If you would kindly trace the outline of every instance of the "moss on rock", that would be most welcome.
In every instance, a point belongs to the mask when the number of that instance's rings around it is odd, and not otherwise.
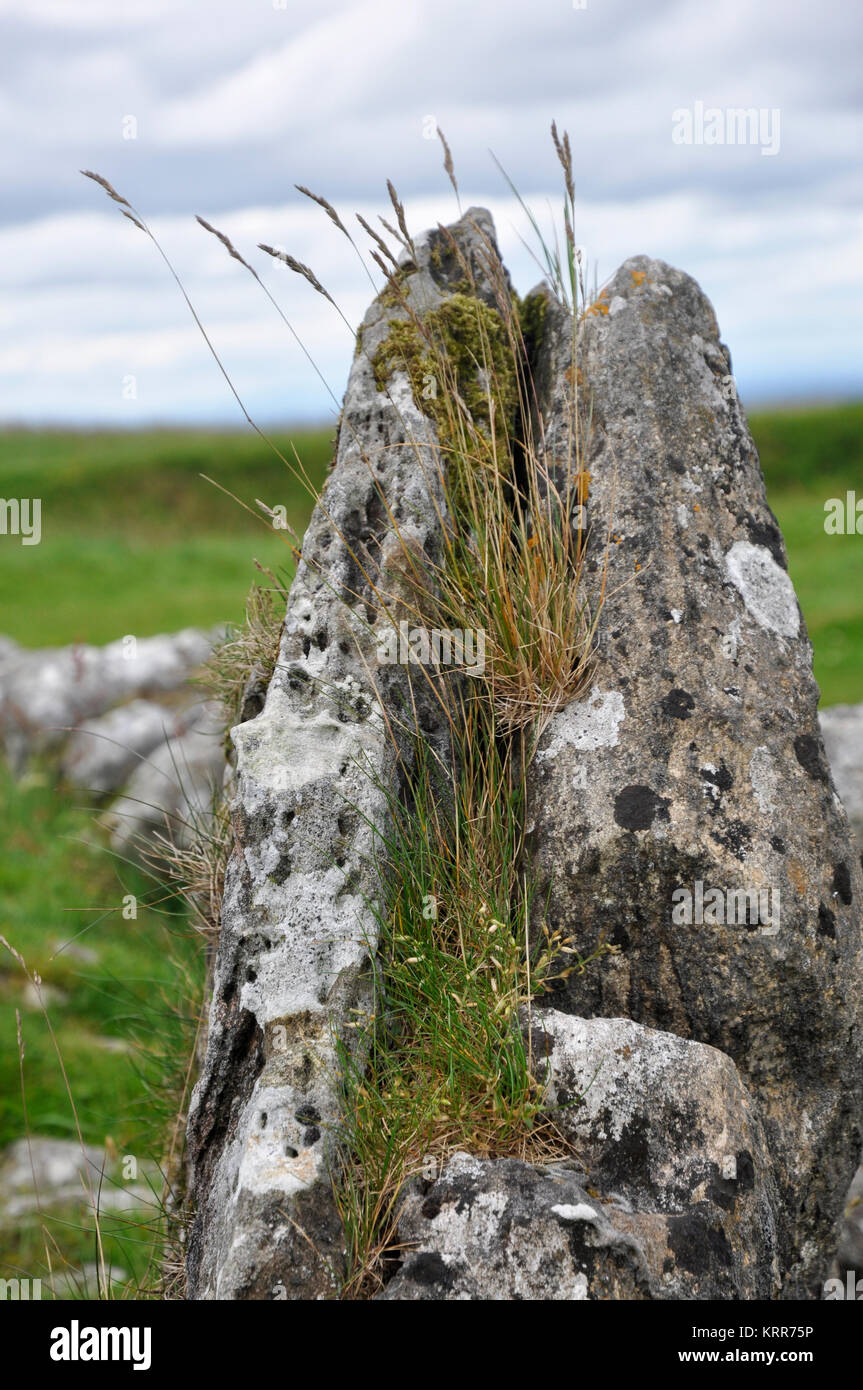
[[[506,327],[498,313],[482,300],[460,291],[449,296],[439,307],[429,312],[423,319],[424,334],[416,324],[406,318],[395,321],[371,361],[378,390],[383,390],[394,370],[406,371],[417,407],[434,420],[442,437],[447,438],[455,412],[446,392],[453,385],[468,408],[474,424],[488,434],[491,424],[491,406],[494,401],[495,430],[501,441],[508,442],[518,402],[516,366]]]
[[[549,302],[547,294],[541,289],[532,292],[517,302],[517,313],[528,361],[532,361],[541,346],[544,336]]]

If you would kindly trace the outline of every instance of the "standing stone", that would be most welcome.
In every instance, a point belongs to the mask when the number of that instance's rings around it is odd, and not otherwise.
[[[530,771],[528,834],[549,923],[589,951],[605,936],[618,950],[568,979],[532,1023],[549,1056],[548,1100],[573,1157],[555,1165],[453,1153],[434,1181],[406,1184],[383,1299],[817,1297],[833,1256],[843,1199],[859,1153],[861,1098],[861,873],[819,738],[811,653],[713,312],[693,280],[644,257],[626,263],[586,318],[578,363],[570,362],[570,320],[550,300],[534,362],[549,465],[561,481],[570,449],[568,392],[574,381],[589,412],[586,591],[596,604],[604,581],[594,681],[587,695],[551,718]],[[288,603],[278,662],[261,711],[232,731],[237,757],[233,855],[228,868],[204,1066],[190,1106],[188,1288],[190,1298],[335,1298],[345,1266],[344,1236],[331,1184],[339,1158],[340,1069],[372,1010],[380,883],[377,834],[386,828],[388,800],[411,767],[399,731],[407,694],[404,670],[376,666],[382,594],[405,601],[405,548],[421,565],[438,560],[445,513],[434,430],[400,361],[392,325],[408,318],[390,289],[366,314],[348,386],[333,473],[311,522]],[[424,312],[463,292],[463,274],[439,231],[422,239],[399,277],[412,305]],[[473,209],[453,230],[490,307],[495,295],[482,270],[495,239],[488,214]],[[446,754],[445,729],[415,683],[417,725]],[[690,923],[679,919],[687,891],[694,909]]]
[[[189,1115],[190,1197],[196,1212],[187,1249],[190,1298],[323,1298],[335,1296],[344,1272],[344,1239],[332,1189],[339,1118],[339,1046],[359,1036],[373,1004],[373,966],[378,930],[375,907],[380,897],[375,835],[386,824],[387,794],[398,786],[393,734],[406,711],[404,671],[375,665],[380,609],[375,587],[389,599],[398,594],[406,547],[422,562],[439,558],[441,520],[446,514],[434,425],[417,407],[407,374],[394,353],[382,383],[378,350],[406,314],[391,290],[374,301],[362,324],[341,418],[334,469],[310,522],[288,604],[277,665],[260,714],[232,731],[237,758],[233,854],[228,867],[205,1060]],[[417,261],[404,259],[401,288],[419,314],[438,308],[462,277],[440,231],[417,242]],[[491,303],[494,295],[482,267],[495,238],[489,214],[472,208],[451,231]],[[443,735],[433,702],[414,681],[420,728],[438,745]]]
[[[641,257],[626,261],[584,321],[577,373],[570,372],[569,321],[550,303],[538,373],[550,463],[567,457],[569,381],[580,381],[582,404],[591,414],[585,461],[589,473],[587,590],[596,603],[605,576],[594,683],[588,696],[557,713],[545,731],[530,777],[532,848],[551,927],[572,933],[585,951],[605,936],[620,952],[571,977],[554,1002],[559,1009],[586,1016],[622,1017],[718,1048],[733,1060],[760,1108],[781,1189],[780,1262],[785,1296],[816,1294],[836,1244],[837,1219],[859,1154],[863,1071],[863,958],[861,954],[861,872],[844,811],[833,787],[818,726],[811,649],[789,576],[781,532],[767,504],[763,479],[712,308],[694,280],[662,263]],[[728,890],[769,891],[760,922],[700,921],[677,925],[672,917],[676,889],[696,893],[720,888],[728,917]]]
[[[858,851],[863,851],[863,703],[854,706],[840,705],[820,709],[819,719],[826,752],[835,784],[856,836]],[[863,1166],[856,1173],[847,1197],[838,1251],[839,1268],[844,1278],[848,1270],[863,1271]]]

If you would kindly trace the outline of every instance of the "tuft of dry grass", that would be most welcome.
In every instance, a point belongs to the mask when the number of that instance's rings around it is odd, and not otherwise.
[[[192,826],[185,826],[182,838],[167,828],[165,834],[155,834],[152,843],[140,847],[140,856],[143,863],[165,878],[190,909],[191,925],[213,945],[218,938],[225,874],[232,841],[229,802],[222,795],[215,797],[211,812],[206,815],[195,815]]]
[[[410,562],[416,619],[430,627],[472,628],[485,634],[486,682],[502,732],[531,727],[536,740],[554,711],[578,697],[590,679],[596,621],[604,596],[604,582],[589,603],[582,580],[587,533],[581,522],[590,481],[582,466],[584,424],[577,398],[579,372],[573,370],[569,459],[548,459],[518,308],[495,251],[477,226],[484,252],[483,267],[494,291],[494,309],[481,297],[473,269],[451,237],[449,242],[467,288],[430,313],[421,316],[408,301],[397,275],[389,275],[389,290],[404,312],[373,363],[382,384],[395,366],[406,372],[420,408],[433,416],[440,441],[434,466],[447,505],[441,521],[445,552],[440,564]],[[566,221],[567,264],[571,266],[573,303],[579,295],[579,267],[569,214]],[[382,618],[394,619],[398,605],[379,592]],[[436,391],[431,401],[422,384],[434,380]],[[573,311],[573,356],[577,355],[576,320]],[[416,449],[417,463],[423,469],[423,453]],[[563,491],[554,481],[563,473]]]
[[[224,640],[215,646],[204,666],[200,684],[225,709],[227,728],[240,721],[250,681],[266,690],[276,666],[287,592],[278,579],[268,571],[269,585],[255,583],[247,596],[243,622],[229,629]]]

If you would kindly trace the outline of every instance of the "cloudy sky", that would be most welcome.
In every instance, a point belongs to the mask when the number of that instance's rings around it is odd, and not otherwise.
[[[239,422],[237,409],[154,246],[78,170],[97,169],[144,214],[170,256],[250,412],[261,422],[327,419],[333,401],[252,278],[193,222],[197,212],[225,230],[265,278],[336,397],[343,388],[353,340],[343,321],[308,285],[255,250],[265,240],[311,264],[351,323],[357,323],[372,292],[366,273],[338,231],[292,187],[303,183],[327,196],[343,214],[387,215],[386,178],[393,178],[414,231],[456,215],[433,130],[437,121],[452,146],[464,202],[490,206],[516,286],[524,292],[540,277],[521,241],[530,231],[489,153],[493,151],[542,221],[559,209],[558,171],[548,134],[551,118],[570,131],[577,174],[578,237],[601,284],[627,255],[644,252],[693,273],[713,300],[745,402],[862,395],[863,221],[862,8],[853,0],[585,0],[133,0],[0,0],[0,421],[98,423]],[[762,112],[763,125],[742,142],[729,108]]]

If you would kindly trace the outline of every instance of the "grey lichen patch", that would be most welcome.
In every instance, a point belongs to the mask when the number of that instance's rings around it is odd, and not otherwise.
[[[246,1192],[260,1195],[276,1193],[288,1197],[308,1187],[321,1176],[327,1151],[322,1143],[305,1143],[305,1127],[297,1121],[289,1105],[285,1103],[284,1087],[270,1088],[259,1086],[251,1100],[243,1126],[247,1136],[238,1173],[239,1188]]]
[[[766,815],[775,810],[775,800],[780,780],[779,771],[768,749],[762,746],[755,749],[750,760],[749,767],[750,782],[760,811]]]
[[[786,571],[781,568],[766,547],[738,540],[731,546],[724,560],[729,577],[741,596],[748,611],[759,625],[784,637],[792,638],[797,636],[800,624],[799,611],[793,585]]]
[[[287,793],[317,779],[335,777],[346,762],[356,759],[369,744],[369,739],[361,736],[359,723],[348,723],[323,707],[311,717],[296,712],[281,691],[275,691],[265,710],[257,719],[232,730],[232,739],[241,756],[244,776],[259,787],[272,792]]]
[[[615,746],[619,739],[619,728],[626,714],[623,696],[619,690],[604,691],[596,687],[585,699],[574,702],[561,711],[551,723],[546,740],[537,755],[539,761],[556,758],[564,748],[571,748],[579,752],[590,752]]]
[[[599,1213],[592,1207],[585,1203],[577,1204],[556,1204],[551,1207],[552,1212],[565,1222],[585,1221],[594,1223],[599,1220]]]

